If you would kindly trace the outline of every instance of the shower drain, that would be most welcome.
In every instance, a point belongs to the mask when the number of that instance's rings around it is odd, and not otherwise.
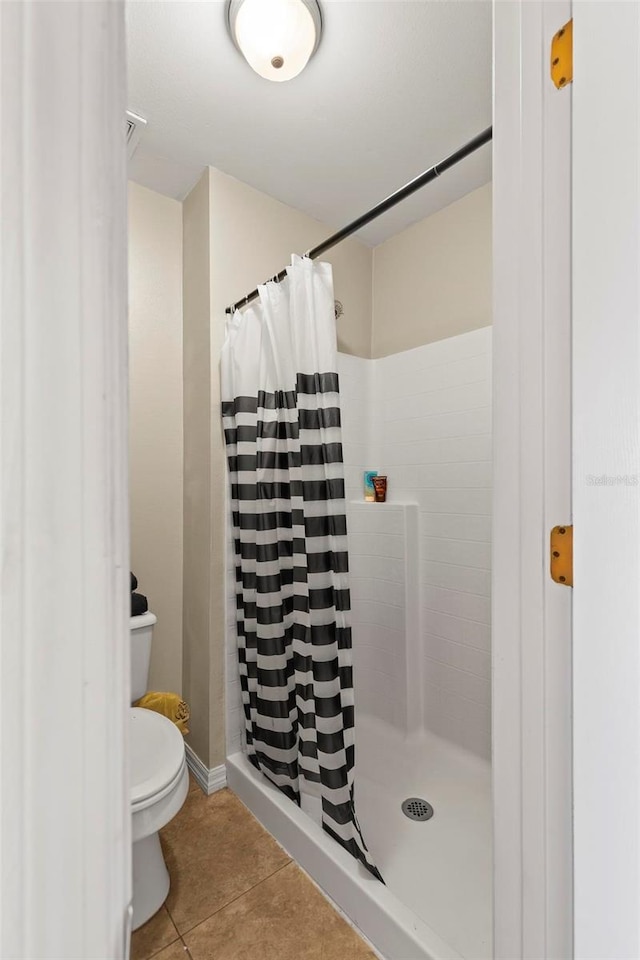
[[[410,819],[418,821],[425,821],[430,819],[434,814],[434,810],[431,804],[422,798],[410,797],[403,801],[401,807],[404,814]]]

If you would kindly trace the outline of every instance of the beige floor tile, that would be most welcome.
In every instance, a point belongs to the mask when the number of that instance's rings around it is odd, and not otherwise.
[[[178,940],[173,944],[164,949],[159,953],[154,956],[153,960],[190,960],[189,955],[182,941]]]
[[[196,789],[200,790],[200,786],[194,776],[190,771],[189,774],[189,791]]]
[[[131,944],[131,960],[148,960],[163,948],[177,940],[179,935],[165,907],[162,907],[149,921],[133,933]]]
[[[185,935],[184,940],[194,960],[375,960],[375,956],[361,938],[339,915],[297,866],[291,863]]]
[[[179,933],[183,934],[289,862],[289,858],[240,801],[227,788],[208,797],[198,789],[189,792],[182,810],[160,834],[171,879],[171,890],[166,904]]]

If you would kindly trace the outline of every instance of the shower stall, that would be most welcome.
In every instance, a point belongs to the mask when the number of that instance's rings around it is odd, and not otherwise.
[[[384,887],[321,831],[319,801],[303,795],[301,808],[295,807],[251,767],[242,751],[244,720],[237,677],[233,602],[229,603],[228,686],[228,784],[386,957],[413,960],[450,957],[488,958],[492,956],[490,701],[491,329],[485,328],[375,360],[339,355],[352,607],[356,754],[355,797],[360,824],[372,857],[385,880]],[[389,492],[386,504],[363,501],[363,470],[372,468],[388,476]],[[405,813],[403,801],[416,799]]]
[[[311,288],[315,258],[491,140],[491,128],[320,245],[273,280],[288,279],[284,293],[272,282],[230,307],[223,361],[223,411],[232,485],[228,542],[227,699],[227,781],[236,793],[388,960],[440,960],[463,957],[484,960],[493,956],[492,929],[490,532],[491,528],[491,327],[484,327],[370,360],[330,351],[327,327],[313,326],[318,303],[300,309]],[[388,477],[387,502],[366,502],[362,475],[371,468]],[[315,464],[307,478],[321,502],[293,501],[302,488],[299,449],[304,463]],[[328,653],[327,615],[315,616],[314,607],[334,604],[333,627],[339,645]],[[273,566],[274,523],[289,546],[282,570]],[[323,539],[303,547],[318,519],[307,520],[291,534],[306,509],[323,523]],[[293,564],[297,600],[283,600]],[[307,583],[310,557],[325,579]],[[329,656],[340,669],[325,692]],[[289,623],[284,613],[293,602],[302,613]],[[314,646],[313,631],[323,631],[322,650]],[[239,311],[260,295],[260,308]],[[353,671],[348,651],[349,601]],[[348,546],[349,585],[342,579]],[[273,473],[259,468],[271,462],[279,468]],[[317,428],[328,431],[318,448]],[[355,739],[355,773],[351,745]]]

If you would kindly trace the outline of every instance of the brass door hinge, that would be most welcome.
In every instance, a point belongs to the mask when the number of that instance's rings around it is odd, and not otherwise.
[[[573,586],[573,526],[567,525],[553,527],[550,534],[550,571],[551,577],[555,582],[568,586]]]
[[[557,89],[561,89],[573,82],[573,23],[572,18],[554,35],[551,44],[550,66],[551,78]]]

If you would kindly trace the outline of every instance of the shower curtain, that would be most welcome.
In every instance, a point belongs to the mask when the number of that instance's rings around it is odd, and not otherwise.
[[[299,804],[301,791],[321,798],[323,828],[380,879],[362,837],[354,809],[354,716],[348,563],[332,273],[330,265],[294,256],[284,281],[261,286],[256,304],[229,319],[221,363],[222,413],[231,485],[231,502],[235,556],[238,651],[248,758],[284,794]]]

